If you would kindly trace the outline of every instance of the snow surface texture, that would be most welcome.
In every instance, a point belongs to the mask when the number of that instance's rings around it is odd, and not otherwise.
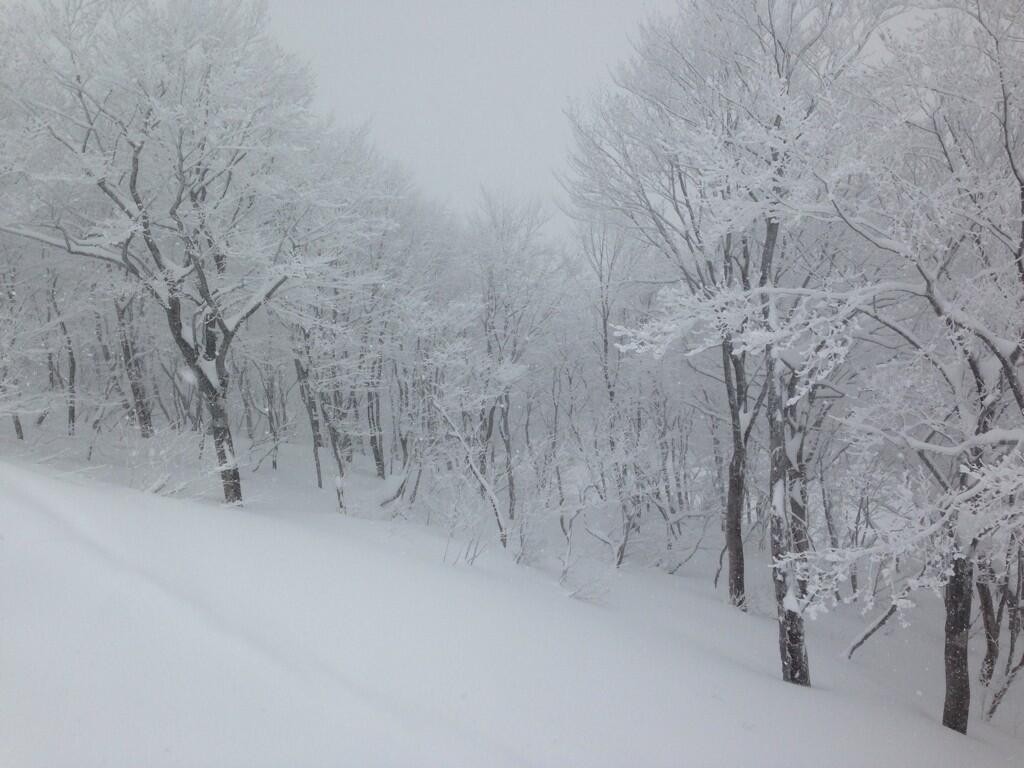
[[[553,579],[489,551],[471,567],[443,562],[444,537],[412,524],[365,521],[266,496],[242,509],[161,498],[98,483],[57,479],[19,465],[0,463],[0,765],[20,768],[346,766],[1020,766],[1024,744],[985,726],[972,724],[973,735],[961,737],[938,726],[934,697],[920,707],[905,682],[873,683],[858,665],[839,658],[849,636],[811,635],[813,690],[799,689],[779,681],[774,621],[731,610],[701,581],[649,572],[618,572],[599,601],[569,600]],[[892,644],[867,650],[913,658],[921,649]],[[892,669],[914,666],[895,658]]]

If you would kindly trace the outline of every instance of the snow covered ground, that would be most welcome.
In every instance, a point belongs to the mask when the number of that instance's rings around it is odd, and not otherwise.
[[[969,737],[939,727],[940,650],[911,634],[875,640],[851,663],[841,657],[850,635],[836,620],[811,625],[812,690],[779,682],[775,625],[767,617],[740,615],[712,592],[708,580],[626,569],[607,578],[599,599],[570,599],[554,578],[488,551],[471,566],[445,558],[445,536],[415,524],[364,520],[332,513],[331,493],[296,492],[299,485],[250,479],[254,500],[244,508],[162,498],[91,480],[57,476],[55,468],[7,462],[0,468],[0,765],[20,768],[402,766],[1016,766],[1024,764],[1024,740],[976,722]]]

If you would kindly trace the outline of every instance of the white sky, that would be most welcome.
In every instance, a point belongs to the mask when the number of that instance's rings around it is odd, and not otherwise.
[[[272,29],[285,46],[312,64],[317,76],[321,102],[343,125],[370,121],[372,135],[383,152],[408,168],[425,194],[459,209],[475,208],[481,187],[549,200],[559,191],[552,170],[561,169],[570,137],[563,110],[571,98],[582,99],[608,80],[610,68],[629,54],[637,24],[655,10],[670,8],[673,0],[269,0]]]

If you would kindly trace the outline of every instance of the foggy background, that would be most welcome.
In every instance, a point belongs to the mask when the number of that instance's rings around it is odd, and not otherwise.
[[[399,160],[426,194],[461,211],[475,209],[481,187],[541,198],[547,207],[560,191],[552,172],[564,167],[570,129],[563,112],[570,99],[584,99],[607,79],[613,66],[629,55],[637,24],[659,10],[671,9],[673,0],[307,0],[269,0],[272,29],[289,49],[311,64],[318,80],[320,105],[345,126],[370,121],[373,139],[385,155]]]

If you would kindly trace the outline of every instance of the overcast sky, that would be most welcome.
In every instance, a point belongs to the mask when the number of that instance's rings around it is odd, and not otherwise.
[[[549,200],[558,190],[551,171],[562,166],[569,135],[563,111],[570,98],[582,98],[607,81],[611,67],[628,55],[637,24],[656,10],[671,7],[671,0],[301,0],[270,0],[271,26],[282,42],[312,64],[317,75],[321,104],[346,125],[370,120],[374,138],[382,150],[409,169],[424,192],[461,210],[476,206],[481,186]]]

